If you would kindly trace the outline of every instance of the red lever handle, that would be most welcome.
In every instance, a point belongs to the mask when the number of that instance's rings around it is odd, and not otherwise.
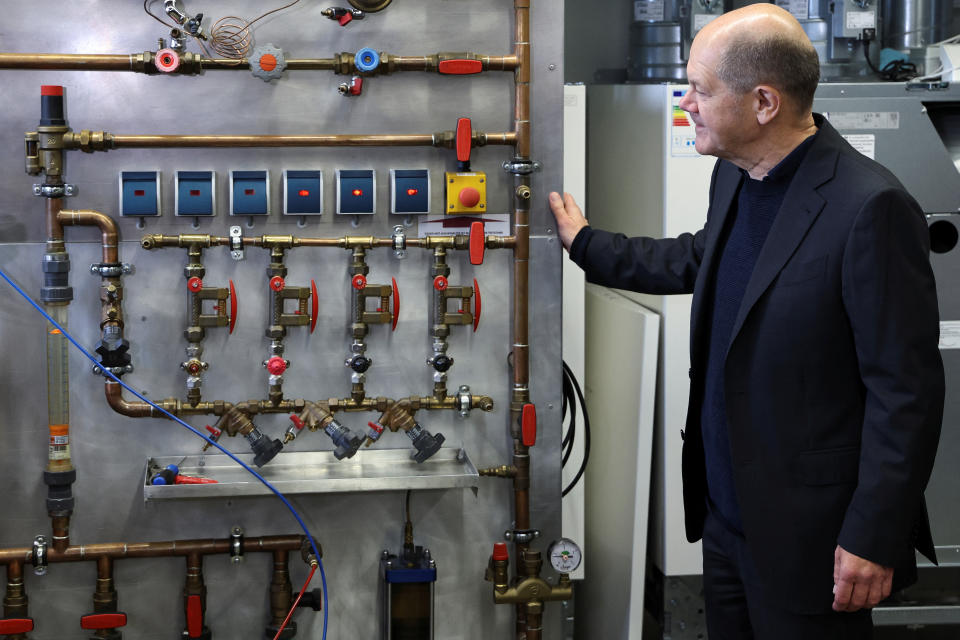
[[[112,629],[126,626],[127,622],[127,617],[125,613],[104,613],[102,614],[92,614],[81,617],[81,629],[91,630]]]
[[[9,635],[26,633],[32,631],[34,628],[34,624],[32,619],[0,619],[0,635]]]
[[[187,599],[186,610],[187,632],[189,638],[200,638],[203,628],[203,610],[201,597],[198,595],[190,595]]]
[[[456,130],[456,145],[457,161],[465,163],[469,163],[470,159],[472,143],[472,127],[470,118],[459,118]]]
[[[338,21],[341,26],[345,26],[353,20],[352,12],[348,11],[339,17]]]
[[[219,438],[222,432],[218,429],[209,425],[204,426],[211,434],[213,439],[216,440]]]
[[[470,261],[472,265],[479,265],[483,263],[485,251],[485,227],[483,221],[476,221],[471,223],[469,238],[469,247]]]
[[[399,292],[395,278],[391,278],[392,282],[393,296],[392,323],[392,331],[395,331],[397,325],[400,307]]]
[[[319,305],[317,288],[314,280],[311,278],[312,310],[310,328],[310,333],[313,334],[318,318],[318,309]]]
[[[229,280],[230,302],[229,332],[232,335],[235,326],[237,315],[237,309],[238,305],[235,287],[233,280]]]
[[[303,429],[305,425],[303,421],[296,415],[290,415],[290,419],[293,423],[296,429],[299,431]]]
[[[509,556],[507,544],[502,542],[494,544],[494,548],[492,556],[494,561],[505,561],[509,559]]]
[[[521,425],[522,441],[525,447],[531,447],[535,445],[537,433],[537,418],[535,405],[531,404],[525,404],[522,409],[521,420]]]
[[[474,298],[475,296],[474,310],[473,331],[476,332],[479,324],[481,314],[482,306],[481,294],[477,280],[473,279],[474,287]]]
[[[461,75],[468,75],[481,73],[483,69],[483,65],[481,60],[458,59],[453,59],[449,60],[440,61],[438,69],[440,74]]]

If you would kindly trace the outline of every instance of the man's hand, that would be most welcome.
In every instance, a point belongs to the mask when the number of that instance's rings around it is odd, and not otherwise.
[[[871,608],[890,595],[894,569],[877,564],[846,551],[838,545],[835,551],[834,582],[834,595],[833,610],[838,611],[852,612],[865,608]]]
[[[588,226],[588,222],[583,215],[581,210],[569,193],[564,193],[562,200],[558,192],[550,192],[549,197],[549,204],[556,219],[558,235],[565,249],[569,251],[571,245],[576,236],[583,227]]]

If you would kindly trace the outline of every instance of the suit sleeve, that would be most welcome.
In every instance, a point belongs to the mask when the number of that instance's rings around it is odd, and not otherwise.
[[[604,286],[657,295],[664,294],[692,293],[703,254],[706,234],[703,229],[694,234],[685,233],[676,238],[658,239],[643,237],[628,238],[624,235],[585,227],[578,234],[571,245],[570,258],[585,271],[587,281]]]
[[[864,419],[857,487],[845,516],[838,543],[848,551],[884,566],[896,566],[904,551],[913,548],[912,535],[914,524],[922,515],[917,512],[932,469],[939,437],[944,398],[944,373],[938,346],[939,317],[934,278],[929,260],[929,231],[917,203],[901,189],[892,188],[876,192],[862,207],[851,230],[843,258],[842,273],[843,299],[851,324],[864,391]]]

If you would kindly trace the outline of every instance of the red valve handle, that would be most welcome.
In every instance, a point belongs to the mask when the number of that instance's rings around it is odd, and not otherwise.
[[[22,619],[12,619],[0,619],[0,635],[10,635],[26,633],[32,631],[34,627],[33,620],[28,618]]]
[[[384,427],[381,425],[377,423],[368,421],[368,426],[372,429],[378,434],[382,434]]]
[[[285,360],[278,356],[272,356],[267,363],[267,370],[273,375],[282,375],[285,371],[287,367]]]
[[[447,289],[448,285],[448,280],[443,276],[439,275],[435,277],[433,284],[434,288],[438,291],[443,291]]]
[[[236,291],[234,286],[234,282],[230,279],[229,284],[230,309],[229,328],[229,333],[232,334],[236,323],[238,302],[237,301]]]
[[[509,555],[507,545],[508,544],[500,542],[494,544],[494,548],[492,556],[494,561],[506,561],[509,559]]]
[[[126,626],[127,622],[127,617],[125,613],[104,613],[102,614],[92,614],[81,617],[81,629],[91,630],[112,629]]]
[[[198,277],[190,277],[187,282],[188,289],[192,292],[196,293],[201,291],[203,287],[202,279]]]
[[[269,284],[270,287],[273,291],[278,292],[282,291],[285,287],[285,282],[283,278],[279,276],[275,276],[270,279]]]
[[[201,371],[201,367],[198,363],[195,362],[188,364],[187,369],[188,373],[192,375],[196,375]]]
[[[296,415],[290,415],[290,419],[293,423],[295,427],[298,431],[302,430],[306,424]]]
[[[482,307],[482,303],[480,289],[477,280],[473,279],[474,287],[474,296],[475,298],[473,320],[473,331],[476,332],[480,321]]]
[[[200,638],[203,628],[203,610],[201,597],[198,595],[191,595],[187,597],[186,611],[187,633],[189,638]]]
[[[312,309],[310,327],[310,333],[313,334],[318,318],[318,312],[319,304],[317,288],[314,280],[311,278],[311,295]]]
[[[470,118],[459,118],[456,130],[456,145],[457,161],[469,164],[470,160],[472,143],[472,127]]]
[[[469,238],[469,249],[470,261],[472,265],[479,265],[483,263],[485,251],[485,227],[483,221],[476,221],[471,223]]]
[[[525,447],[531,447],[535,445],[537,433],[537,421],[535,404],[525,404],[522,409],[521,420],[521,425],[522,441]]]
[[[391,278],[392,282],[393,296],[392,323],[392,331],[395,331],[397,325],[400,307],[399,292],[395,278]]]
[[[358,96],[362,94],[363,84],[363,78],[358,76],[352,79],[349,88],[349,93],[354,96]]]
[[[345,26],[351,22],[354,19],[352,13],[348,11],[340,16],[338,20],[340,26]]]
[[[468,75],[481,73],[483,69],[482,60],[455,59],[440,61],[438,71],[442,74],[459,75]]]
[[[206,430],[210,432],[214,440],[218,439],[222,432],[218,429],[210,425],[205,425]]]
[[[361,273],[352,278],[352,285],[355,289],[359,290],[363,290],[366,286],[367,282],[365,277]]]
[[[174,49],[165,48],[160,50],[155,54],[154,61],[156,68],[163,73],[171,73],[177,70],[180,65],[180,58],[178,53]]]

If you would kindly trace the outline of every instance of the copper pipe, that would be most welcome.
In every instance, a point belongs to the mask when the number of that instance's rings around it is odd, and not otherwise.
[[[382,146],[434,146],[434,138],[433,134],[389,135],[371,135],[311,135],[292,136],[270,135],[114,135],[112,148],[194,148],[273,147],[306,147],[351,146],[367,147]]]
[[[273,552],[273,575],[270,588],[271,625],[275,627],[282,625],[291,607],[293,598],[292,585],[290,579],[288,563],[289,559],[289,552],[285,550],[278,550]]]
[[[114,220],[105,214],[91,210],[61,210],[56,214],[57,221],[64,226],[96,226],[100,229],[102,238],[102,262],[109,264],[115,264],[119,263],[118,250],[118,235],[117,226]]]
[[[23,574],[23,562],[17,560],[7,563],[7,585],[3,602],[3,618],[28,618],[28,598],[24,589]]]
[[[46,216],[47,244],[47,252],[64,252],[64,234],[62,225],[59,219],[59,214],[63,204],[63,198],[46,198]]]
[[[52,549],[59,552],[63,552],[69,547],[70,541],[69,527],[70,519],[69,515],[57,515],[51,517],[52,525]]]
[[[131,54],[63,54],[41,53],[0,53],[0,69],[74,70],[97,71],[132,71],[133,67]]]
[[[202,556],[229,553],[232,541],[228,539],[197,539],[191,540],[130,543],[106,543],[87,545],[70,546],[63,552],[51,550],[47,556],[50,563],[93,561],[103,557],[115,559],[174,557],[182,557],[194,554]],[[279,550],[295,551],[301,548],[303,536],[289,535],[281,536],[246,537],[242,546],[245,553],[271,552]],[[32,547],[0,549],[0,564],[7,565],[30,562]]]

